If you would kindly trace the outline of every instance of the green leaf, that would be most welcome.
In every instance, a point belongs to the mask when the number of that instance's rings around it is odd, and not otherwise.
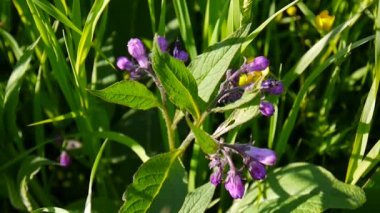
[[[204,184],[203,186],[199,187],[192,192],[188,193],[186,197],[183,205],[179,212],[180,213],[192,213],[205,212],[205,211],[210,203],[215,191],[215,186],[208,182],[208,183]]]
[[[228,68],[232,60],[235,55],[240,49],[241,45],[245,40],[244,38],[248,33],[251,25],[244,25],[233,34],[225,40],[210,47],[206,49],[204,53],[200,55],[192,61],[189,68],[193,74],[196,81],[198,85],[198,93],[201,98],[207,103],[218,84],[221,79]]]
[[[255,117],[260,113],[258,105],[254,105],[247,107],[243,108],[234,110],[228,118],[221,124],[219,126],[215,132],[213,133],[213,137],[217,138],[238,126],[250,120]]]
[[[380,162],[380,139],[371,149],[363,160],[359,161],[358,165],[355,171],[354,171],[352,183],[355,184],[360,178],[365,176],[372,169]]]
[[[104,139],[108,138],[110,141],[114,141],[119,143],[128,147],[134,152],[136,153],[136,154],[142,161],[143,162],[147,161],[149,158],[146,154],[144,147],[143,147],[137,142],[128,136],[121,133],[110,131],[104,131],[100,132],[92,132],[91,134],[95,137]]]
[[[63,14],[60,10],[50,3],[46,1],[37,0],[33,0],[35,4],[47,13],[52,16],[59,21],[79,34],[83,33],[72,23],[70,19],[67,18],[65,14]]]
[[[119,104],[130,107],[136,109],[140,109],[144,110],[160,106],[158,101],[151,91],[146,88],[146,86],[136,81],[132,81],[124,80],[126,81],[121,81],[114,84],[104,89],[100,90],[87,90],[92,94],[108,102],[113,103]]]
[[[219,147],[215,140],[207,133],[203,130],[198,127],[194,126],[191,122],[187,122],[192,131],[193,132],[196,139],[196,141],[199,145],[204,153],[211,154],[215,153],[218,149]]]
[[[48,165],[58,165],[58,163],[50,161],[50,160],[40,157],[31,156],[27,158],[26,158],[22,164],[17,176],[17,178],[20,188],[20,192],[19,192],[22,199],[24,205],[28,211],[32,211],[34,204],[35,206],[34,201],[31,197],[30,193],[28,193],[28,184],[39,171],[41,167],[41,166]]]
[[[123,196],[124,203],[120,210],[121,213],[147,212],[149,210],[152,212],[162,212],[158,208],[169,208],[173,212],[178,212],[179,208],[185,197],[186,193],[186,186],[183,182],[183,180],[185,173],[184,169],[177,158],[181,153],[180,149],[172,152],[156,155],[143,164],[134,175],[133,183],[129,185]]]
[[[88,193],[86,201],[84,213],[91,213],[92,207],[91,203],[92,193],[92,186],[95,178],[96,172],[100,162],[101,157],[106,146],[108,141],[108,139],[106,139],[99,150],[95,160],[92,167],[90,176]]]
[[[192,75],[189,70],[185,67],[184,63],[170,56],[166,53],[162,53],[159,49],[158,45],[155,38],[153,49],[152,64],[153,68],[158,77],[170,100],[177,106],[181,109],[185,109],[189,111],[189,112],[198,119],[200,115],[199,110],[197,102],[199,99],[197,95],[198,94],[197,87],[196,83]]]
[[[247,192],[243,199],[235,203],[230,210],[233,212],[298,212],[307,213],[322,212],[328,209],[332,209],[336,208],[343,209],[354,209],[364,204],[366,200],[364,191],[358,186],[346,184],[338,180],[328,171],[324,168],[307,163],[294,163],[285,167],[276,169],[272,172],[268,174],[268,178],[262,182],[255,182]]]
[[[51,213],[69,213],[71,212],[67,210],[62,208],[56,207],[43,207],[45,208],[40,208],[32,211],[32,213],[42,213],[46,212]]]

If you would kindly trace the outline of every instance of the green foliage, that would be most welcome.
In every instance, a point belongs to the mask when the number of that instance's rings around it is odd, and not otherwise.
[[[380,9],[378,1],[315,1],[309,0],[277,1],[229,0],[184,1],[151,0],[147,1],[98,0],[88,1],[2,0],[0,6],[0,124],[0,212],[116,212],[193,212],[305,212],[340,211],[379,212],[377,197],[380,191],[380,141],[378,111],[378,90],[380,79]],[[230,148],[234,142],[242,144],[251,141],[258,147],[275,149],[277,156],[277,168],[268,172],[265,181],[253,181],[242,171],[247,191],[242,199],[233,201],[224,188],[225,178],[230,162],[225,167],[221,186],[216,187],[210,183],[210,158],[227,151],[236,167],[243,170],[245,162],[237,162],[238,154]],[[125,55],[137,66],[137,61],[127,54],[126,44],[130,38],[140,38],[144,43],[150,65],[139,80],[127,80],[130,71],[116,71],[117,56]],[[252,90],[236,86],[239,78],[229,79],[229,75],[261,54],[270,60],[269,73],[255,78]],[[280,79],[284,84],[285,92],[280,96],[273,96],[260,89],[264,78]],[[173,41],[178,40],[183,43],[182,49],[189,53],[191,61],[185,63],[173,57]],[[236,87],[242,96],[236,101],[220,101],[226,85]],[[316,21],[324,9],[335,18],[331,28],[320,28]],[[274,104],[275,113],[270,119],[260,115],[260,103],[264,98]],[[155,35],[165,36],[169,43],[168,51],[162,53]],[[71,163],[68,167],[60,166],[59,156],[62,152],[68,153]]]
[[[125,80],[125,81],[118,82],[102,90],[89,90],[90,93],[108,102],[113,103],[119,104],[130,107],[136,109],[140,109],[144,110],[160,106],[159,102],[156,98],[146,87],[146,86],[138,82]]]
[[[366,200],[364,192],[360,187],[346,184],[338,180],[328,171],[321,167],[306,163],[293,163],[285,167],[276,169],[273,172],[268,174],[268,178],[262,183],[257,182],[251,186],[247,193],[245,198],[235,203],[232,207],[231,212],[241,211],[243,212],[270,211],[305,212],[321,212],[331,208],[349,209],[353,209],[362,205]]]

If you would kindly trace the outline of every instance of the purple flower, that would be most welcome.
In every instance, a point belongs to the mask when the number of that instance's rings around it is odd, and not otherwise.
[[[257,161],[252,159],[252,160],[247,163],[248,170],[252,178],[256,180],[261,180],[265,179],[267,173],[264,165]]]
[[[132,57],[136,59],[141,68],[147,69],[149,66],[149,61],[147,56],[145,50],[144,46],[140,39],[135,38],[131,38],[133,39],[130,39],[127,46],[128,46],[128,51]]]
[[[69,155],[66,151],[62,151],[59,158],[60,165],[63,167],[68,167],[71,163],[71,159]]]
[[[264,148],[259,148],[252,146],[254,145],[246,144],[234,144],[234,149],[238,151],[244,158],[248,158],[250,160],[252,159],[261,163],[262,164],[271,166],[275,164],[277,159],[276,153],[273,150]]]
[[[223,171],[221,167],[216,167],[216,168],[213,173],[212,173],[210,177],[210,181],[213,185],[217,186],[218,185],[222,182],[222,173]]]
[[[282,82],[278,80],[268,79],[269,80],[264,80],[261,85],[261,91],[266,92],[271,95],[280,95],[284,90],[284,86]]]
[[[266,57],[262,56],[258,56],[251,62],[245,65],[245,69],[250,72],[251,71],[261,71],[266,69],[269,65],[269,61]]]
[[[272,116],[275,110],[273,104],[269,102],[265,101],[261,101],[260,104],[259,109],[262,115],[267,116],[267,117]]]
[[[230,193],[231,197],[235,199],[239,199],[243,197],[245,191],[244,184],[241,177],[240,173],[235,170],[236,169],[231,169],[228,173],[225,183],[225,189]]]
[[[166,52],[168,48],[168,43],[166,39],[164,39],[166,38],[162,36],[158,36],[157,39],[158,44],[162,52]]]
[[[120,56],[122,57],[118,57],[117,60],[116,64],[117,66],[120,70],[126,70],[130,71],[134,69],[135,67],[133,63],[126,57],[124,56]]]
[[[181,50],[181,45],[178,39],[175,43],[175,45],[173,51],[173,57],[174,57],[184,62],[187,62],[188,58],[188,55],[186,51]]]

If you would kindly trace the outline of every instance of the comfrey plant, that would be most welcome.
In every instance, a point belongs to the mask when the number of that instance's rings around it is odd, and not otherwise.
[[[173,167],[180,166],[176,164],[194,139],[206,155],[210,159],[209,168],[213,170],[210,177],[210,182],[215,186],[223,183],[225,188],[230,194],[232,198],[237,199],[243,198],[245,190],[245,180],[243,170],[247,169],[252,178],[259,181],[265,179],[267,175],[266,166],[273,166],[276,162],[277,157],[274,151],[255,147],[249,144],[223,143],[223,135],[238,126],[261,114],[265,117],[273,116],[275,108],[273,104],[267,100],[267,95],[279,95],[283,93],[284,87],[281,81],[269,77],[269,60],[263,56],[257,56],[252,61],[245,60],[239,69],[229,69],[225,66],[225,71],[219,74],[221,82],[218,90],[214,94],[205,88],[216,89],[219,80],[210,79],[205,82],[208,77],[201,73],[209,68],[197,64],[197,58],[187,68],[185,64],[189,59],[187,52],[182,49],[179,40],[175,42],[173,50],[170,52],[168,42],[163,36],[156,36],[153,45],[152,53],[148,52],[140,39],[134,38],[129,40],[127,47],[130,57],[124,56],[118,57],[116,61],[117,68],[127,72],[129,78],[102,90],[89,92],[107,101],[120,104],[137,109],[149,109],[157,106],[161,111],[166,125],[170,152],[152,157],[148,162],[144,163],[134,177],[134,181],[124,194],[126,200],[120,211],[128,212],[133,204],[134,199],[144,199],[136,188],[143,187],[143,182],[147,180],[144,175],[157,176],[157,170],[168,170],[169,174]],[[202,129],[202,124],[211,113],[222,113],[232,111],[227,119],[219,125],[213,134],[209,134]],[[175,144],[177,123],[184,117],[191,131],[178,148]],[[160,93],[159,99],[139,81],[143,76],[152,78]],[[168,101],[172,102],[178,109],[174,116],[169,114],[167,108]],[[233,160],[233,155],[241,156],[243,167],[238,168]],[[158,176],[153,179],[163,184],[166,180],[164,176]],[[214,57],[212,51],[209,56],[203,56],[203,60]]]
[[[223,173],[227,164],[229,169],[229,170],[225,179],[225,188],[230,194],[232,198],[237,199],[242,198],[245,191],[244,182],[241,175],[243,168],[237,169],[233,163],[231,154],[235,153],[240,155],[242,157],[244,165],[248,170],[252,178],[256,180],[263,180],[266,176],[267,172],[265,166],[273,166],[276,162],[277,158],[275,152],[269,149],[265,149],[257,148],[252,145],[246,144],[228,144],[220,143],[220,150],[215,154],[209,156],[210,161],[209,165],[210,169],[214,170],[210,177],[210,182],[216,186],[222,182],[223,177]]]

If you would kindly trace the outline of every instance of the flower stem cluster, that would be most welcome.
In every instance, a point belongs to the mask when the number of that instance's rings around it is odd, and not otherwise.
[[[261,100],[259,108],[261,113],[265,116],[269,116],[273,115],[274,111],[274,107],[272,103],[265,101],[265,95],[278,95],[282,94],[284,90],[284,86],[282,82],[278,80],[270,79],[265,79],[269,72],[269,61],[266,57],[262,56],[258,56],[252,61],[248,63],[245,62],[238,70],[234,71],[229,70],[226,74],[226,81],[222,83],[217,102],[220,104],[225,104],[233,102],[241,98],[244,92],[250,92],[255,88],[259,88],[261,93]]]
[[[258,180],[262,180],[266,178],[267,172],[265,166],[273,166],[276,162],[277,158],[275,152],[269,149],[259,148],[253,146],[249,144],[227,144],[221,143],[220,150],[216,154],[209,156],[210,163],[209,164],[209,168],[214,170],[210,177],[210,182],[216,186],[222,183],[225,169],[228,165],[229,169],[225,178],[224,184],[225,188],[234,199],[238,199],[242,198],[245,192],[244,182],[241,175],[243,170],[245,166],[253,179]],[[239,169],[236,168],[232,159],[232,155],[233,153],[237,154],[241,156],[244,164],[243,168]]]
[[[122,56],[118,57],[116,61],[116,65],[119,70],[128,71],[129,77],[132,80],[137,80],[141,78],[145,74],[152,75],[151,60],[141,40],[137,38],[133,38],[128,41],[127,49],[132,59],[131,59],[126,56]],[[188,55],[186,51],[182,50],[179,40],[177,40],[174,47],[173,52],[174,57],[185,62],[188,60]],[[158,36],[157,41],[161,51],[164,52],[168,52],[168,41],[163,36]]]

